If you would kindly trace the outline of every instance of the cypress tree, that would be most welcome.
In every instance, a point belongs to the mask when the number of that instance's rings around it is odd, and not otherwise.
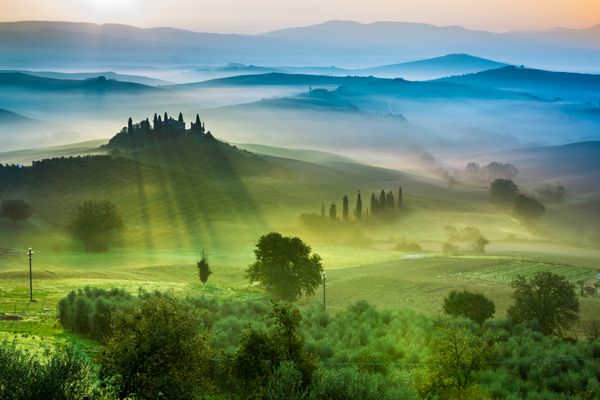
[[[373,192],[372,194],[370,204],[371,215],[377,215],[379,212],[378,202],[377,198]]]
[[[178,122],[183,123],[184,121],[182,113],[180,111],[178,118]]]
[[[361,198],[360,191],[358,193],[355,211],[355,215],[357,220],[360,220],[362,217],[362,202]]]
[[[337,218],[337,214],[336,207],[335,203],[332,203],[330,207],[329,214],[330,219],[335,219]]]
[[[156,113],[155,112],[153,119],[153,126],[154,130],[157,130],[158,128],[158,117]]]
[[[392,191],[389,191],[387,195],[387,202],[386,207],[389,211],[393,211],[395,208],[395,200]]]
[[[384,190],[382,189],[380,193],[378,205],[379,207],[379,211],[382,213],[386,211],[386,195]]]
[[[344,195],[343,200],[343,219],[344,221],[348,221],[349,217],[349,205],[348,196],[346,195]]]
[[[131,134],[133,133],[133,122],[131,117],[129,117],[128,122],[128,133]]]
[[[398,198],[398,210],[401,210],[403,207],[403,194],[402,187],[399,187]]]
[[[167,112],[164,113],[164,117],[163,121],[166,123],[168,120],[168,116]]]

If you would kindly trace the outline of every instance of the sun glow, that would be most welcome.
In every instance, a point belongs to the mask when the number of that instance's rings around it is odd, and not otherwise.
[[[123,12],[133,11],[139,5],[140,1],[136,0],[89,0],[91,4],[90,4],[96,14],[101,15],[114,15]]]

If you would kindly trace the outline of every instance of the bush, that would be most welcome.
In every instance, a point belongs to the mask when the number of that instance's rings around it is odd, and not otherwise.
[[[90,365],[80,357],[73,348],[62,349],[54,346],[48,350],[45,361],[41,360],[19,348],[15,342],[3,341],[0,345],[0,398],[4,400],[24,400],[39,399],[62,400],[77,400],[91,398],[98,395],[93,386],[93,374]]]
[[[169,296],[151,296],[142,300],[130,312],[120,312],[113,317],[112,334],[108,340],[100,358],[100,377],[119,399],[130,397],[136,399],[195,399],[208,387],[213,366],[206,338],[202,333],[202,322],[198,315]]]
[[[132,308],[136,299],[126,291],[118,289],[105,290],[96,288],[87,287],[76,291],[71,291],[67,296],[59,301],[58,306],[58,311],[59,321],[64,329],[90,337],[97,340],[104,340],[110,333],[111,316],[117,311]]]

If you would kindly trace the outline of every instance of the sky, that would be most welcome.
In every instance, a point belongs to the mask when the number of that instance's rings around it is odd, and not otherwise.
[[[557,27],[586,28],[600,23],[600,0],[279,0],[0,0],[0,21],[34,20],[54,20],[105,23],[122,23],[144,27],[169,26],[207,32],[234,33],[260,33],[286,27],[314,24],[330,20],[353,20],[365,23],[377,21],[403,21],[428,23],[436,25],[460,25],[469,28],[500,32],[514,30],[541,30]]]

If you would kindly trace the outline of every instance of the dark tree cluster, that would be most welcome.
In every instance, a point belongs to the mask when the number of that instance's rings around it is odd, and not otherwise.
[[[534,198],[520,193],[518,186],[513,181],[505,179],[497,179],[491,183],[490,194],[492,202],[504,206],[512,206],[513,212],[515,215],[524,221],[529,222],[543,215],[545,211],[545,207],[541,202]]]
[[[116,135],[110,140],[107,146],[112,148],[125,147],[142,147],[158,141],[164,141],[183,136],[190,135],[199,137],[214,138],[210,132],[206,130],[204,124],[197,113],[195,121],[190,124],[190,129],[186,129],[186,123],[181,112],[176,119],[169,115],[165,112],[163,116],[155,113],[151,124],[148,118],[137,123],[133,123],[131,116],[128,120],[128,124]]]
[[[108,250],[109,245],[115,240],[123,227],[122,219],[116,206],[112,203],[108,201],[85,201],[76,206],[70,220],[69,227],[75,238],[84,244],[86,251],[92,251],[99,252]]]
[[[369,207],[366,208],[366,215],[376,216],[377,215],[391,215],[401,211],[404,208],[402,187],[400,187],[397,194],[397,199],[392,191],[381,190],[380,194],[372,193]],[[363,219],[365,213],[363,213],[363,201],[359,190],[353,212],[355,220],[359,221]],[[344,195],[342,199],[342,220],[346,222],[350,220],[350,205],[348,195]],[[329,219],[337,219],[337,207],[335,202],[330,205],[329,214]],[[322,205],[321,216],[325,217],[324,205]]]
[[[0,204],[0,216],[7,218],[14,222],[20,221],[24,221],[30,218],[33,212],[31,205],[27,202],[23,200],[19,199],[11,199],[5,200]]]

